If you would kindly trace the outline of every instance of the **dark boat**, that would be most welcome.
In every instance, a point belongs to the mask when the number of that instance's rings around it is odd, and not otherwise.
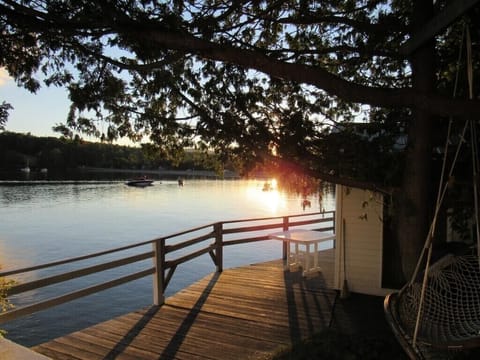
[[[144,187],[153,185],[154,180],[146,178],[147,177],[139,177],[141,178],[129,179],[125,182],[126,185],[131,186],[140,187]]]

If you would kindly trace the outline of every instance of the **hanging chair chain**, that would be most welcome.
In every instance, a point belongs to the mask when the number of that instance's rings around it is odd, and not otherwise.
[[[476,225],[477,251],[477,255],[479,258],[479,267],[480,265],[480,232],[479,215],[478,182],[478,170],[479,166],[478,161],[478,154],[477,133],[475,121],[470,118],[471,139],[472,155],[472,172],[474,196],[475,221]],[[469,93],[469,99],[472,100],[473,98],[473,64],[471,42],[470,31],[468,27],[467,30],[467,62],[468,63],[467,70],[467,74]]]
[[[461,147],[465,140],[466,129],[470,124],[472,156],[473,184],[476,226],[477,250],[480,265],[480,233],[479,215],[478,192],[477,182],[478,170],[478,152],[476,130],[475,122],[471,119],[465,122],[460,140],[458,144],[456,152],[450,168],[447,181],[444,178],[446,167],[447,151],[450,140],[451,130],[453,119],[450,118],[448,126],[447,136],[445,144],[444,154],[435,210],[431,225],[423,248],[412,277],[408,285],[411,286],[418,275],[419,269],[426,252],[426,260],[418,309],[412,342],[415,348],[416,345],[425,295],[427,281],[429,274],[429,270],[432,252],[432,244],[437,220],[441,205],[447,190],[449,181],[452,176],[455,165],[458,158]],[[455,98],[457,89],[459,70],[464,39],[466,40],[467,68],[467,73],[469,94],[469,98],[473,100],[473,68],[470,32],[468,27],[464,25],[457,66],[453,95]]]

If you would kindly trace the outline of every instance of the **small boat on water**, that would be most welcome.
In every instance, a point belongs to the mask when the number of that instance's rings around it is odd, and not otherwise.
[[[269,191],[273,190],[273,189],[272,185],[268,182],[265,182],[263,186],[262,191]]]
[[[153,185],[154,180],[148,178],[144,176],[145,177],[141,177],[132,179],[128,179],[125,183],[126,185],[131,186],[140,187],[144,187]]]
[[[20,169],[21,172],[26,173],[30,173],[29,161],[27,160],[26,166]]]

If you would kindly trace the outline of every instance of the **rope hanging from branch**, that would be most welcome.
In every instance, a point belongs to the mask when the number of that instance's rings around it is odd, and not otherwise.
[[[462,130],[461,136],[447,176],[446,171],[448,147],[451,135],[452,121],[450,118],[445,146],[441,175],[433,219],[423,249],[412,277],[405,287],[397,294],[390,294],[385,300],[385,311],[392,328],[409,355],[422,358],[420,348],[429,347],[455,349],[480,346],[480,257],[478,252],[480,247],[479,213],[477,179],[478,175],[478,151],[476,131],[476,123],[472,120],[467,120]],[[465,142],[466,129],[470,129],[475,220],[476,224],[477,252],[472,252],[466,255],[448,255],[431,266],[433,242],[438,216],[457,162],[461,147]],[[459,70],[464,39],[466,43],[468,91],[469,97],[473,99],[473,66],[470,33],[468,28],[464,28],[457,66],[454,93],[456,97]],[[421,267],[424,273],[419,276]]]

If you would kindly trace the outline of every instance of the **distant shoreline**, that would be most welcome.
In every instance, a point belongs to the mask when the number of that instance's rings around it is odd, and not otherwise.
[[[130,178],[142,176],[147,176],[154,180],[170,180],[175,181],[183,179],[237,180],[242,178],[238,174],[232,171],[225,171],[223,176],[218,175],[216,172],[207,170],[175,170],[159,169],[155,170],[149,169],[128,169],[112,168],[90,167],[83,166],[83,167],[64,169],[49,169],[44,172],[34,169],[27,173],[22,172],[18,170],[2,172],[0,169],[0,186],[14,185],[43,184],[68,184],[91,183],[111,183],[124,182]]]
[[[229,179],[240,179],[240,176],[236,173],[232,171],[226,170],[222,176],[218,175],[216,172],[208,170],[173,170],[159,169],[155,170],[139,169],[120,169],[106,168],[86,167],[77,168],[81,171],[90,172],[119,173],[127,173],[138,174],[147,175],[145,174],[154,175],[152,174],[167,177],[201,178]]]

